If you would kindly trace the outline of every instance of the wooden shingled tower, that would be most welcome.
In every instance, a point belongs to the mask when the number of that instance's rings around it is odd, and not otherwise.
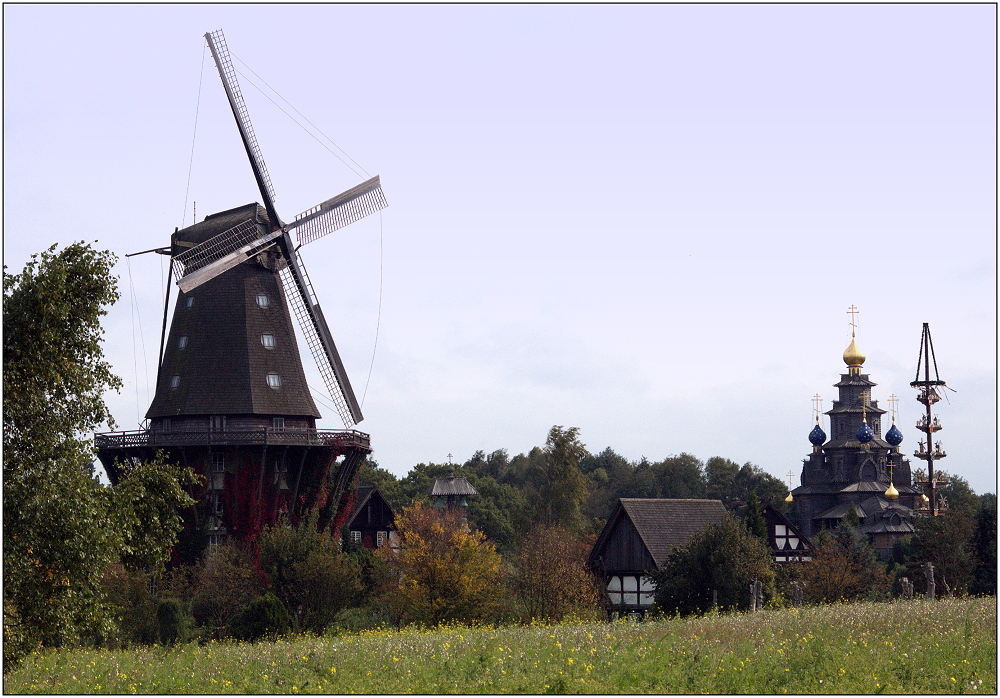
[[[365,455],[371,452],[369,436],[352,428],[363,416],[297,248],[386,207],[377,176],[297,216],[291,223],[283,223],[275,210],[273,193],[221,30],[204,35],[214,58],[264,203],[253,203],[218,213],[173,234],[170,247],[156,250],[171,257],[171,268],[180,288],[168,334],[163,342],[155,396],[146,414],[147,429],[94,435],[99,457],[113,483],[120,479],[123,463],[164,452],[172,463],[191,467],[205,479],[190,491],[198,503],[187,513],[181,549],[195,552],[228,536],[253,541],[262,528],[285,513],[295,521],[307,508],[319,508],[321,526],[334,526],[344,518],[347,491]],[[316,421],[320,416],[306,381],[293,326],[295,316],[346,430],[317,430]]]

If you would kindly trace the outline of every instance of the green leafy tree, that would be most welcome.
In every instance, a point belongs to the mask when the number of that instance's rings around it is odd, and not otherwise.
[[[729,512],[719,524],[711,524],[703,531],[692,536],[686,545],[674,549],[659,569],[648,573],[656,586],[655,605],[661,612],[686,615],[708,611],[713,603],[713,590],[717,595],[718,606],[723,609],[746,610],[750,606],[749,585],[756,580],[760,581],[766,599],[773,597],[775,576],[773,560],[764,542],[749,532],[743,523]]]
[[[740,465],[734,461],[714,455],[705,462],[706,490],[706,497],[710,499],[718,499],[728,506],[733,498],[733,487],[736,477],[740,470]]]
[[[755,492],[751,492],[748,498],[744,523],[752,534],[766,542],[768,538],[766,523],[760,502]]]
[[[917,591],[924,591],[926,582],[923,574],[914,571],[927,562],[931,562],[934,566],[938,594],[942,589],[941,579],[945,579],[953,592],[961,593],[966,590],[972,577],[975,561],[972,549],[972,540],[976,530],[975,516],[965,510],[959,509],[940,516],[933,517],[927,516],[915,517],[914,524],[915,531],[908,544],[907,568],[914,570],[913,581]]]
[[[970,546],[975,560],[975,565],[969,587],[969,594],[996,595],[997,581],[997,499],[995,494],[988,494],[981,495],[980,507],[976,513],[975,530]]]
[[[584,527],[581,506],[588,496],[588,483],[579,466],[581,458],[587,455],[586,449],[579,439],[579,427],[566,428],[557,425],[552,427],[548,435],[542,463],[534,471],[538,485],[535,502],[538,513],[538,520],[550,525],[559,523],[573,531],[579,531]]]
[[[109,252],[97,252],[85,243],[75,243],[57,251],[56,245],[31,259],[18,275],[4,273],[3,333],[4,365],[3,377],[4,669],[9,670],[25,652],[37,646],[97,641],[115,634],[114,619],[101,587],[105,571],[120,559],[131,565],[156,565],[164,559],[175,536],[172,518],[164,511],[191,503],[178,486],[179,473],[168,473],[161,465],[134,465],[120,492],[102,486],[95,473],[89,433],[103,424],[115,427],[102,395],[122,386],[102,356],[100,319],[119,296],[111,271],[116,258]],[[140,518],[155,510],[162,528]],[[140,501],[163,495],[162,501]]]
[[[655,496],[673,499],[699,499],[705,497],[706,487],[702,462],[696,457],[686,452],[679,455],[669,457],[652,465],[651,469],[657,483]]]
[[[264,530],[259,539],[261,568],[266,575],[275,595],[290,612],[294,629],[322,632],[332,621],[339,611],[356,601],[362,590],[360,582],[361,569],[354,558],[343,552],[326,531],[317,531],[317,513],[313,512],[294,527],[283,522]]]

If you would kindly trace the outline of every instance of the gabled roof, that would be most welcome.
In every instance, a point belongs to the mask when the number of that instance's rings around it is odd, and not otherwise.
[[[777,508],[773,506],[770,502],[766,502],[763,507],[763,514],[768,524],[769,529],[768,531],[769,543],[773,543],[773,525],[778,524],[786,526],[788,532],[798,538],[800,542],[800,546],[796,552],[809,551],[812,549],[812,545],[808,538],[802,534],[796,526]],[[782,549],[781,553],[787,553],[788,551]]]
[[[597,555],[622,517],[627,517],[635,528],[653,560],[658,564],[663,562],[675,546],[684,545],[693,534],[703,531],[710,524],[720,522],[726,513],[726,509],[720,500],[697,499],[668,499],[622,498],[595,543],[590,557]]]
[[[358,515],[371,500],[379,498],[392,513],[392,508],[376,484],[376,486],[362,486],[358,487],[356,504],[348,516],[343,526],[345,530],[349,530]]]

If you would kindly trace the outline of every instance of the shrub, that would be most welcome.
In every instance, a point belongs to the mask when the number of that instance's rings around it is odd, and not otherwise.
[[[272,592],[268,592],[263,595],[252,600],[232,621],[229,626],[229,632],[232,637],[247,641],[253,641],[263,638],[273,638],[286,633],[291,629],[291,619],[285,605]]]

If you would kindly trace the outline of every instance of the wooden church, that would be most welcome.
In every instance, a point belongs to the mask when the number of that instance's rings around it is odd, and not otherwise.
[[[803,461],[800,486],[790,492],[802,531],[809,538],[824,529],[837,527],[852,510],[860,520],[859,531],[868,537],[883,558],[888,559],[895,542],[913,533],[913,515],[921,504],[921,492],[911,484],[910,464],[899,451],[904,436],[894,423],[883,435],[882,418],[886,413],[872,396],[872,389],[876,384],[862,370],[866,357],[860,349],[852,329],[851,342],[842,357],[848,369],[836,385],[840,395],[826,415],[830,418],[830,438],[819,425],[819,408],[816,409],[816,423],[808,437],[813,446],[812,451]]]

